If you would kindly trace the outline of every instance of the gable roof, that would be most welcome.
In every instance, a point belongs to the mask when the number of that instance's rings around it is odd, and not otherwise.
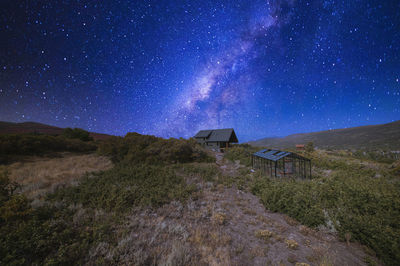
[[[211,142],[230,142],[237,143],[238,141],[237,137],[232,127],[227,129],[223,129],[207,130],[202,130],[197,133],[194,137],[195,138],[206,138],[206,141]]]
[[[213,130],[201,130],[193,137],[196,138],[208,138],[212,131]]]

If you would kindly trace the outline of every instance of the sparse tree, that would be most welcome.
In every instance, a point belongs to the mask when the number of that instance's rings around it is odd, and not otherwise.
[[[308,142],[305,147],[306,152],[310,153],[314,151],[314,146],[313,142]]]
[[[78,128],[70,129],[72,128],[66,128],[65,130],[64,128],[63,134],[65,137],[73,139],[79,139],[83,141],[90,141],[94,139],[90,136],[90,133],[82,129]]]

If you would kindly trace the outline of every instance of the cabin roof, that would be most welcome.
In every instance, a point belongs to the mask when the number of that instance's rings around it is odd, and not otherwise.
[[[208,138],[210,135],[212,131],[213,130],[201,130],[193,137],[196,138]]]
[[[228,129],[223,129],[205,130],[201,130],[193,137],[196,138],[206,138],[207,143],[208,142],[230,142],[235,143],[239,142],[234,131],[233,128],[226,128]]]

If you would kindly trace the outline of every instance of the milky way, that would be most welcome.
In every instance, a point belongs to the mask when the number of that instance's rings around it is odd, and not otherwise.
[[[80,127],[88,130],[119,135],[132,131],[166,137],[191,137],[198,129],[234,127],[240,141],[270,136],[282,136],[294,133],[390,122],[400,119],[400,1],[351,1],[260,0],[148,1],[109,1],[95,2],[54,0],[46,2],[28,1],[2,1],[0,21],[0,120],[17,122],[34,121],[64,127]]]
[[[247,100],[251,92],[250,87],[261,77],[253,76],[252,61],[259,56],[256,46],[264,45],[263,41],[257,45],[258,38],[274,38],[270,36],[271,28],[279,28],[280,25],[288,22],[291,16],[282,13],[281,6],[293,7],[295,1],[277,1],[275,2],[257,6],[258,11],[250,14],[250,18],[245,28],[234,29],[242,33],[240,38],[236,40],[226,49],[209,59],[206,65],[200,69],[198,74],[196,74],[193,80],[182,92],[173,103],[173,105],[166,107],[164,124],[161,128],[163,134],[167,135],[172,134],[178,134],[187,137],[201,129],[206,129],[230,127],[235,123],[235,116],[239,116],[242,111],[241,106],[248,104]]]

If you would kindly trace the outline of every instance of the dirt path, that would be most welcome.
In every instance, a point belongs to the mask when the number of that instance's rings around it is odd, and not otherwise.
[[[132,232],[119,241],[118,247],[111,250],[100,246],[91,253],[94,259],[101,254],[120,264],[141,264],[178,265],[309,265],[365,265],[364,259],[367,256],[360,245],[353,243],[348,244],[341,242],[333,235],[315,231],[298,223],[285,215],[267,211],[256,196],[250,193],[241,191],[233,187],[227,188],[221,185],[215,186],[209,182],[197,184],[201,189],[193,199],[183,205],[179,202],[173,202],[163,207],[153,211],[138,211],[132,214],[127,224],[121,230]],[[236,163],[224,162],[221,156],[217,154],[217,163],[224,174],[235,174],[240,165]]]
[[[216,153],[215,155],[216,159],[216,163],[219,167],[223,174],[231,176],[233,176],[237,175],[237,172],[240,167],[241,167],[240,162],[238,160],[234,162],[235,163],[225,160],[224,161],[224,157],[223,153]]]

